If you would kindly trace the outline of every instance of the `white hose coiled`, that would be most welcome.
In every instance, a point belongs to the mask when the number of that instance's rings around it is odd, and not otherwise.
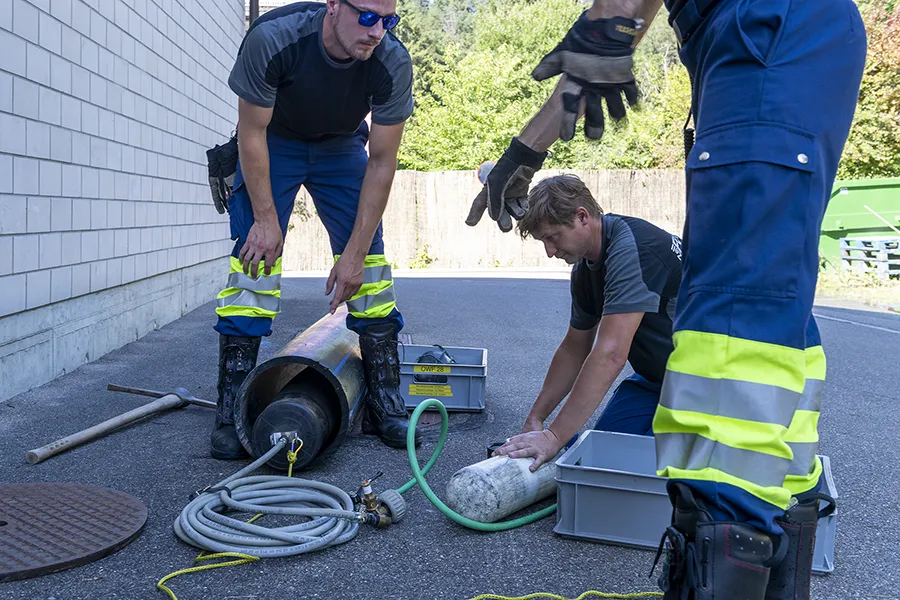
[[[174,532],[185,543],[210,552],[234,552],[262,558],[293,556],[345,543],[357,535],[361,518],[348,494],[336,486],[316,481],[284,476],[244,476],[258,468],[285,447],[287,441],[283,439],[266,454],[235,474],[202,492],[184,508],[174,524]],[[226,510],[255,514],[289,515],[305,518],[305,522],[283,527],[269,528],[228,516]]]

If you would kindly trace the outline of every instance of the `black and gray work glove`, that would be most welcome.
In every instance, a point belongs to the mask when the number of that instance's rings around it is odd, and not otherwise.
[[[510,145],[489,174],[482,190],[475,199],[466,221],[466,225],[473,226],[479,222],[487,207],[491,219],[496,221],[502,231],[507,232],[512,229],[511,216],[521,220],[528,208],[527,196],[530,184],[535,172],[541,168],[548,153],[534,151],[514,137]]]
[[[218,213],[223,214],[228,210],[228,199],[232,194],[238,158],[238,145],[237,136],[233,135],[229,141],[224,144],[216,146],[207,150],[209,184],[213,201]]]
[[[606,19],[588,20],[586,10],[574,24],[561,42],[545,56],[531,74],[538,82],[563,73],[568,77],[563,89],[564,114],[560,129],[560,139],[570,141],[574,135],[581,97],[585,98],[585,136],[590,139],[600,139],[604,130],[604,118],[601,99],[605,99],[610,116],[617,120],[626,117],[626,110],[621,97],[623,93],[630,106],[638,102],[638,91],[633,74],[632,45],[638,32],[643,27],[643,20],[620,17]]]

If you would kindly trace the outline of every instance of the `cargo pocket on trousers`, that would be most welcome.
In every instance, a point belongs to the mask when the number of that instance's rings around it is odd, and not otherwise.
[[[754,122],[720,127],[699,136],[687,160],[688,190],[688,216],[685,228],[685,270],[689,275],[688,292],[703,291],[790,298],[797,296],[798,270],[801,266],[807,244],[808,230],[816,221],[814,213],[820,202],[811,202],[812,184],[819,159],[815,137],[804,131],[773,123]]]

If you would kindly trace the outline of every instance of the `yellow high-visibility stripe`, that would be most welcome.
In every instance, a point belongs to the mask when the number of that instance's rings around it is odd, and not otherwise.
[[[668,370],[714,379],[729,379],[752,382],[782,387],[799,393],[803,391],[806,368],[806,353],[801,350],[719,334],[684,330],[673,333],[674,350],[670,356],[667,366]]]
[[[815,411],[796,410],[790,425],[784,437],[784,441],[790,443],[810,443],[819,441],[817,429],[820,413]]]
[[[376,296],[387,289],[392,287],[394,281],[390,280],[386,280],[362,285],[356,295],[351,298],[352,301],[363,296]]]
[[[748,421],[715,415],[670,409],[661,405],[657,407],[653,423],[654,434],[677,433],[687,433],[699,435],[734,448],[763,453],[780,458],[791,460],[792,454],[786,444],[780,443],[787,428],[777,424]]]
[[[364,260],[364,282],[358,292],[347,303],[349,313],[358,318],[367,318],[371,319],[387,317],[396,307],[396,303],[393,291],[393,280],[391,275],[390,266],[384,254],[367,254]],[[341,255],[336,253],[333,260],[337,261]]]
[[[759,486],[719,470],[710,468],[706,468],[698,470],[687,470],[670,467],[657,471],[657,476],[682,480],[705,481],[729,484],[744,490],[763,500],[786,510],[791,494],[786,488],[773,486],[767,487]]]
[[[216,308],[216,315],[223,317],[260,317],[274,319],[278,312],[264,309],[260,307],[249,307],[243,306],[230,305]]]
[[[800,405],[794,414],[791,423],[785,436],[785,440],[791,447],[794,457],[783,485],[791,494],[796,495],[809,491],[817,485],[823,470],[821,461],[816,454],[819,439],[818,429],[826,369],[826,357],[821,345],[806,348],[806,384]]]
[[[822,346],[814,346],[806,349],[805,353],[806,359],[806,379],[826,380],[826,357]]]
[[[396,306],[396,304],[392,286],[375,296],[366,295],[355,297],[348,302],[348,309],[351,314],[359,318],[382,318],[388,316]]]
[[[378,305],[361,312],[349,311],[352,315],[358,318],[376,319],[381,318],[386,318],[396,307],[396,302]]]
[[[270,309],[279,307],[281,293],[280,288],[280,282],[282,270],[282,264],[280,256],[271,267],[269,276],[265,274],[264,266],[261,261],[258,267],[258,276],[255,278],[243,273],[243,265],[240,260],[232,256],[230,260],[229,285],[216,295],[217,303],[216,314],[221,317],[259,317],[273,319],[280,311]]]
[[[239,259],[232,256],[230,259],[230,272],[235,273],[244,273],[243,265]],[[282,260],[280,256],[271,267],[269,276],[280,275],[282,274]],[[258,276],[266,276],[265,273],[263,261],[260,261],[258,267]],[[251,265],[251,273],[252,271],[252,263]]]
[[[816,456],[813,462],[813,467],[808,475],[796,475],[788,474],[785,479],[784,486],[792,495],[797,495],[808,491],[814,488],[817,484],[823,471],[823,467],[820,459]]]

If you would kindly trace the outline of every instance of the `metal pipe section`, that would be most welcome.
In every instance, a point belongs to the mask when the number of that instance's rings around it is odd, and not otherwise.
[[[259,17],[259,0],[249,0],[249,17],[248,24],[252,24],[255,19]]]
[[[293,469],[303,468],[317,458],[334,453],[348,436],[360,412],[365,390],[365,378],[357,334],[345,327],[347,308],[343,306],[333,315],[327,315],[299,334],[272,358],[260,364],[248,375],[239,392],[235,404],[236,430],[242,445],[254,457],[263,456],[278,440],[272,441],[272,435],[295,432],[304,443]],[[271,467],[287,470],[286,458],[279,455],[268,462]]]

